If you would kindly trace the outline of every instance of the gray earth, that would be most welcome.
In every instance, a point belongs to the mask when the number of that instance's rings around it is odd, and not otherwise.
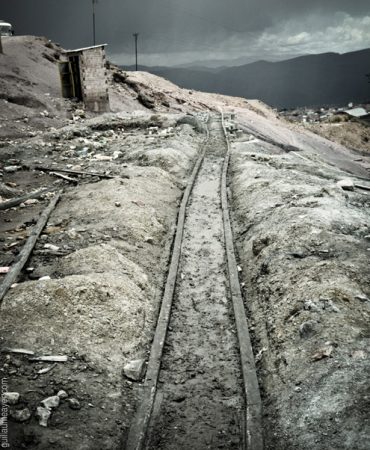
[[[368,273],[369,263],[369,214],[370,198],[366,192],[345,191],[336,185],[337,170],[304,160],[293,154],[246,136],[244,141],[235,142],[232,149],[230,180],[233,202],[235,236],[242,268],[242,280],[245,284],[246,307],[249,312],[251,329],[254,337],[254,351],[257,356],[260,385],[262,387],[266,449],[368,449],[370,431],[369,412],[369,340],[370,290]]]

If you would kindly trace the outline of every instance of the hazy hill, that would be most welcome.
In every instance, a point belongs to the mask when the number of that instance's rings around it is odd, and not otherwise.
[[[344,54],[330,53],[303,56],[280,62],[274,62],[260,61],[245,65],[210,71],[181,68],[157,67],[140,67],[140,70],[145,70],[158,75],[186,88],[219,93],[248,98],[257,98],[273,106],[280,108],[289,108],[297,106],[309,106],[345,104],[351,101],[360,102],[370,99],[370,86],[364,74],[370,73],[370,49],[363,50]]]

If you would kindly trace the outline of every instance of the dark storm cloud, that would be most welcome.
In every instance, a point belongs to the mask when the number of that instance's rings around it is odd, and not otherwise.
[[[370,46],[369,22],[370,18],[370,4],[369,0],[198,0],[99,0],[96,6],[97,40],[109,43],[109,52],[119,62],[130,62],[133,42],[132,32],[140,32],[140,52],[146,63],[176,63],[200,59],[239,57],[245,54],[257,59],[288,56],[294,54],[327,51],[345,51]],[[0,17],[12,21],[18,34],[44,35],[68,48],[90,45],[92,41],[92,0],[0,0]]]

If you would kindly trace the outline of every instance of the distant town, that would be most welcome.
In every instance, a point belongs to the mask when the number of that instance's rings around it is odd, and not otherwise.
[[[300,107],[295,109],[280,109],[279,114],[292,122],[307,123],[340,123],[352,120],[358,121],[364,124],[370,125],[370,103],[360,104],[349,103],[348,105],[339,107],[326,106],[317,108]]]

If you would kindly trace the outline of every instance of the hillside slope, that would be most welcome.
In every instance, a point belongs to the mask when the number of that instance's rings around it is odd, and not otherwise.
[[[83,109],[83,105],[62,98],[58,64],[62,57],[63,49],[46,38],[30,36],[3,37],[4,54],[0,54],[0,137],[17,137],[32,136],[39,131],[54,127],[59,127],[81,118],[74,114],[76,109]],[[217,108],[221,105],[247,106],[245,100],[214,95],[202,94],[195,96],[190,92],[179,87],[168,81],[151,74],[143,72],[124,72],[114,65],[109,65],[108,75],[111,112],[125,112],[153,110],[167,112],[183,112],[189,110],[205,110]],[[84,116],[89,117],[93,115],[85,112]],[[150,101],[145,103],[145,98]]]
[[[10,448],[77,450],[122,450],[140,400],[141,374],[128,371],[134,361],[147,362],[168,270],[181,199],[198,156],[207,150],[187,212],[178,278],[195,291],[185,290],[184,303],[179,306],[177,294],[173,310],[184,310],[194,326],[189,327],[179,314],[171,325],[182,341],[168,341],[164,348],[176,348],[176,360],[161,365],[176,368],[176,396],[169,397],[176,411],[190,419],[190,437],[194,440],[194,425],[213,434],[202,448],[235,448],[225,428],[208,419],[208,411],[231,411],[230,425],[239,441],[244,409],[228,379],[242,379],[231,372],[231,354],[238,358],[239,350],[228,344],[224,357],[219,349],[236,331],[224,326],[233,315],[225,283],[220,275],[228,267],[223,252],[224,229],[221,216],[213,213],[221,206],[219,173],[226,153],[229,149],[228,198],[238,263],[262,396],[265,450],[368,449],[370,431],[368,390],[370,293],[369,267],[370,211],[369,183],[370,159],[279,118],[272,109],[258,100],[249,100],[182,89],[162,78],[143,72],[124,72],[111,65],[108,69],[112,112],[92,117],[78,104],[60,98],[57,61],[60,49],[42,38],[24,37],[6,41],[6,55],[0,57],[2,89],[9,98],[1,104],[0,169],[1,206],[0,237],[0,283],[16,265],[28,237],[34,235],[34,227],[56,190],[62,194],[19,277],[2,301],[0,326],[0,367],[7,396],[1,399]],[[220,109],[224,112],[231,145],[227,146],[220,125]],[[177,422],[170,420],[171,431],[186,439]],[[203,306],[208,302],[217,319],[212,322]],[[186,247],[191,233],[198,246]],[[190,412],[188,400],[203,414]],[[202,387],[194,397],[193,382]],[[202,404],[205,391],[212,404]],[[214,396],[221,397],[221,406],[215,407]],[[230,314],[224,315],[224,305],[230,306]],[[166,431],[155,435],[166,439]],[[26,194],[37,197],[23,201]],[[161,374],[159,385],[167,382]]]

